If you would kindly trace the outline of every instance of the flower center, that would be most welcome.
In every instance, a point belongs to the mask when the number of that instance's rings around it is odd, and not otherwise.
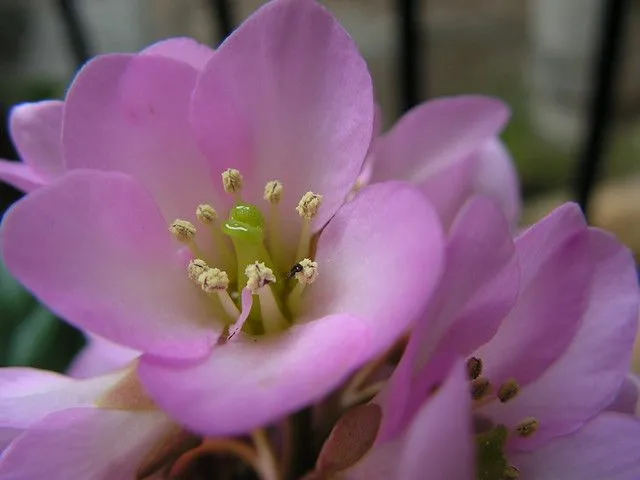
[[[295,208],[302,220],[296,252],[296,263],[281,269],[288,256],[284,250],[281,236],[279,207],[284,191],[284,184],[274,179],[265,186],[263,198],[269,203],[270,209],[267,222],[260,208],[244,201],[242,197],[243,178],[239,170],[229,169],[222,173],[223,190],[235,198],[235,204],[228,213],[226,220],[220,222],[217,211],[209,204],[197,205],[196,218],[209,231],[206,237],[198,236],[199,229],[189,221],[176,219],[169,228],[174,237],[188,248],[192,257],[186,272],[196,287],[200,288],[223,313],[222,318],[227,326],[241,318],[243,290],[248,290],[254,299],[241,330],[248,334],[253,335],[276,333],[285,329],[293,322],[296,312],[300,309],[307,286],[316,280],[318,273],[318,264],[310,258],[311,242],[311,224],[322,203],[322,196],[312,192],[305,193]],[[211,262],[206,253],[211,245],[218,253],[216,262]]]
[[[519,471],[515,466],[509,464],[505,453],[505,449],[509,435],[515,435],[522,438],[527,438],[534,434],[539,428],[539,421],[533,417],[528,417],[519,422],[515,429],[509,430],[504,424],[496,424],[491,419],[476,411],[482,406],[495,401],[506,403],[517,397],[520,392],[520,386],[515,379],[508,379],[495,390],[490,380],[482,375],[483,369],[483,363],[481,359],[474,357],[467,359],[467,371],[470,382],[470,393],[474,403],[474,427],[477,445],[478,480],[510,480],[520,478]]]

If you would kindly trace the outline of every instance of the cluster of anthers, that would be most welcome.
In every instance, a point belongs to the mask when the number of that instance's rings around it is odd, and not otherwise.
[[[504,451],[505,446],[509,435],[516,435],[522,438],[526,438],[535,434],[539,427],[539,421],[533,417],[527,417],[520,421],[511,432],[506,426],[499,424],[494,424],[492,420],[477,413],[474,417],[474,425],[478,449],[478,478],[484,480],[515,480],[521,477],[517,467],[508,464]],[[481,359],[474,357],[467,359],[467,371],[470,382],[470,393],[474,403],[474,410],[496,400],[502,403],[507,403],[517,397],[520,392],[520,386],[515,379],[509,379],[499,386],[496,390],[488,378],[482,375],[483,369],[483,363]]]
[[[175,220],[168,229],[175,238],[188,247],[193,258],[188,264],[187,273],[192,282],[213,299],[214,303],[225,313],[221,316],[227,325],[234,323],[241,315],[242,290],[247,289],[257,297],[242,330],[252,335],[275,333],[283,330],[291,324],[294,313],[298,310],[306,287],[316,280],[318,273],[318,264],[311,259],[311,224],[322,203],[322,196],[311,192],[304,193],[295,210],[303,220],[295,259],[288,259],[281,238],[279,205],[283,195],[283,184],[276,180],[266,183],[263,197],[270,205],[269,221],[265,222],[264,216],[257,206],[242,201],[243,178],[239,170],[229,169],[222,173],[222,182],[225,191],[235,197],[235,203],[224,222],[218,222],[218,212],[209,204],[197,205],[196,218],[209,232],[209,241],[213,241],[218,265],[213,266],[204,251],[201,238],[196,239],[197,229],[193,223],[182,219]],[[279,268],[287,263],[293,267],[283,270]],[[233,251],[227,243],[231,240]],[[244,275],[246,282],[240,282]]]

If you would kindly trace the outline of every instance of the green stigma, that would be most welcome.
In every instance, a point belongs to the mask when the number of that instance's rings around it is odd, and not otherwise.
[[[223,231],[226,235],[230,236],[232,240],[237,239],[252,243],[262,243],[264,236],[264,230],[265,222],[264,217],[261,212],[256,206],[248,204],[237,204],[230,210],[228,219],[222,226]]]
[[[508,466],[507,460],[504,454],[504,449],[507,439],[508,431],[506,427],[502,425],[498,425],[490,430],[476,435],[477,451],[477,476],[478,480],[503,480],[505,471]]]

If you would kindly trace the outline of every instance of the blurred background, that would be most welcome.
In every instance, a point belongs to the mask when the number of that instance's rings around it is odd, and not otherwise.
[[[590,222],[613,231],[640,256],[640,92],[640,0],[324,0],[325,4],[351,33],[369,64],[387,128],[410,106],[433,97],[465,93],[481,93],[500,97],[512,106],[512,120],[503,137],[518,167],[525,201],[522,224],[530,224],[567,199],[575,199],[588,208]],[[105,52],[133,52],[168,36],[189,36],[214,46],[264,1],[251,0],[0,0],[0,158],[17,159],[6,130],[7,113],[14,104],[46,98],[62,98],[73,75],[88,57]],[[0,264],[0,365],[29,365],[62,371],[85,340],[75,330],[54,318],[12,279]],[[0,213],[21,195],[3,183],[0,187]]]

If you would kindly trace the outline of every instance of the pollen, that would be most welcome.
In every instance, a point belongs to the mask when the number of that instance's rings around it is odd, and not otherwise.
[[[169,230],[175,237],[179,241],[183,243],[188,243],[192,241],[195,237],[197,231],[195,226],[190,222],[185,220],[177,219],[169,226]]]
[[[479,400],[486,396],[490,392],[491,388],[491,384],[489,380],[485,377],[479,377],[471,382],[470,390],[471,396],[473,400]]]
[[[540,425],[539,421],[533,417],[527,417],[518,424],[516,428],[516,431],[519,436],[524,438],[529,437],[535,433],[538,429]]]
[[[243,184],[243,178],[241,174],[238,170],[234,169],[228,169],[222,173],[222,177],[223,185],[225,192],[230,193],[238,193],[242,190]]]
[[[248,265],[245,269],[245,274],[248,278],[246,287],[255,293],[264,286],[276,282],[276,278],[272,270],[263,263],[261,262],[256,262]]]
[[[513,379],[510,379],[503,383],[500,387],[497,393],[497,396],[501,403],[505,403],[511,400],[517,396],[520,390],[519,384]]]
[[[201,223],[208,224],[212,224],[216,220],[218,216],[217,211],[210,205],[206,204],[202,204],[197,206],[196,212],[196,216]]]
[[[482,373],[483,368],[483,364],[480,358],[472,357],[468,359],[466,364],[467,368],[468,376],[469,380],[474,380],[478,378]]]
[[[274,205],[279,204],[282,198],[283,189],[283,185],[280,181],[274,180],[268,182],[265,187],[264,192],[263,198],[267,201]]]
[[[212,293],[221,290],[226,290],[229,285],[229,279],[227,273],[217,268],[210,268],[202,273],[198,278],[198,283],[205,293]]]
[[[189,278],[193,281],[197,282],[201,274],[208,270],[210,268],[205,261],[197,258],[190,261],[187,269]]]
[[[323,196],[312,192],[306,192],[303,196],[299,202],[296,210],[301,217],[308,220],[314,218],[317,214],[321,205],[323,200]]]
[[[316,279],[318,275],[318,263],[306,258],[305,258],[294,266],[291,271],[292,272],[296,271],[293,275],[300,283],[305,284],[309,284],[313,283]]]

